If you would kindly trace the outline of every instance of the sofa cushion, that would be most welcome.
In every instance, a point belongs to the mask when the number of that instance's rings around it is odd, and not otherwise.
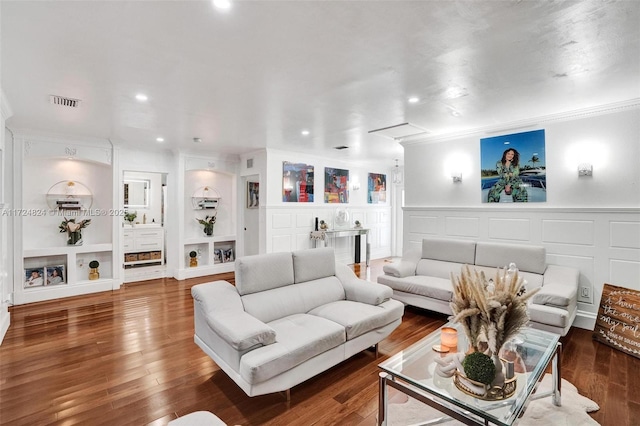
[[[276,376],[324,352],[340,345],[346,341],[345,329],[337,323],[318,316],[303,314],[298,314],[276,320],[267,324],[276,331],[276,343],[255,349],[247,353],[242,357],[240,365],[240,374],[244,380],[251,384],[259,383]]]
[[[402,317],[404,308],[403,304],[397,303],[389,304],[389,310],[383,304],[377,306],[350,301],[342,300],[320,306],[308,313],[310,314],[325,318],[342,325],[346,331],[346,339],[350,340],[366,333],[372,330],[385,326]]]
[[[452,274],[459,276],[464,265],[459,263],[428,259],[422,259],[418,261],[416,269],[416,275],[423,276],[429,276],[446,279],[450,278]]]
[[[478,242],[476,248],[475,264],[480,266],[499,267],[504,267],[513,262],[518,268],[521,271],[543,274],[546,268],[546,259],[545,248],[541,246],[508,244],[491,242]]]
[[[561,308],[550,306],[534,304],[535,303],[528,303],[528,309],[530,320],[537,323],[545,324],[556,327],[563,328],[569,326],[569,322],[571,319],[571,313],[565,308]]]
[[[334,250],[329,247],[327,248],[321,248],[310,250],[300,250],[292,252],[293,260],[294,282],[299,283],[335,275],[335,259]]]
[[[379,283],[387,285],[395,290],[445,301],[449,301],[452,299],[453,289],[450,279],[426,276],[417,276],[401,278],[397,278],[385,275],[378,278]]]
[[[422,240],[422,259],[431,259],[464,264],[473,264],[475,259],[476,241],[466,240],[445,239],[429,237]]]
[[[302,300],[302,312],[306,313],[319,306],[336,301],[345,299],[345,291],[339,279],[334,275],[329,277],[321,278],[298,284],[294,286],[299,293]]]
[[[574,288],[568,286],[554,286],[552,289],[546,286],[541,288],[539,292],[534,295],[531,302],[535,304],[553,306],[565,308],[569,306],[575,306],[577,303],[577,295]]]
[[[525,281],[525,286],[527,290],[531,290],[542,286],[544,276],[540,274],[525,272],[519,270],[518,273],[519,278],[521,278]],[[496,274],[498,271],[498,267],[485,267],[475,265],[477,266],[470,266],[470,268],[480,272],[480,271],[484,272],[485,276],[487,280],[494,279],[496,278]],[[459,272],[456,276],[460,276]]]
[[[294,283],[293,260],[290,252],[272,253],[259,255],[239,257],[235,262],[235,283],[237,290],[240,295],[244,295],[272,289],[292,284]]]
[[[244,306],[244,310],[251,315],[266,323],[295,314],[306,313],[304,300],[297,286],[290,285],[287,286],[265,291],[250,294],[242,296],[241,299]]]

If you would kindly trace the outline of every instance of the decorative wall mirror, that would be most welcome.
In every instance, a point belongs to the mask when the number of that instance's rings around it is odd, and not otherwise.
[[[148,208],[150,203],[149,198],[150,180],[124,180],[124,208]]]

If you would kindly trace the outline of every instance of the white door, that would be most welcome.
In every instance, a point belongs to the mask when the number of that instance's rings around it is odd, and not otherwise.
[[[244,217],[244,225],[243,229],[244,235],[244,255],[252,255],[259,254],[259,237],[260,233],[259,224],[260,198],[259,175],[251,175],[244,178]]]

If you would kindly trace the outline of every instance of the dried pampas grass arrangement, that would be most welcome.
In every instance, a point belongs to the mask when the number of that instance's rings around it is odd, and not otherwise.
[[[453,312],[452,320],[461,324],[470,344],[475,351],[490,352],[490,355],[497,354],[504,343],[518,334],[519,330],[527,324],[529,319],[526,301],[540,289],[526,292],[523,283],[514,264],[508,268],[497,268],[495,279],[491,282],[487,280],[484,273],[471,269],[467,264],[463,267],[460,277],[452,276],[454,295],[450,305]]]

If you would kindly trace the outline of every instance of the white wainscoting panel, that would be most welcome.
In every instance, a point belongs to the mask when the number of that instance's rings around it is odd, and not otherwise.
[[[292,251],[296,248],[292,246],[291,241],[291,235],[277,235],[272,237],[272,248],[271,252],[281,252]]]
[[[530,220],[525,219],[489,218],[489,224],[488,235],[489,239],[515,240],[518,241],[530,241],[531,237],[531,227]]]
[[[284,229],[292,227],[292,215],[285,213],[272,214],[272,229]]]
[[[446,235],[452,236],[471,237],[477,238],[479,235],[479,219],[475,217],[458,217],[448,216],[445,220]]]
[[[313,243],[311,239],[310,240],[310,236],[309,232],[304,232],[306,233],[300,233],[296,234],[296,245],[295,249],[298,250],[308,249],[313,248]]]
[[[438,233],[438,217],[432,216],[423,216],[410,214],[408,218],[405,222],[409,225],[407,229],[409,229],[411,233],[429,234],[433,235]]]
[[[379,216],[378,212],[374,211],[370,211],[366,212],[366,221],[364,222],[365,226],[369,227],[379,223]]]
[[[611,247],[624,248],[640,249],[640,223],[636,222],[610,222],[610,243]]]
[[[304,228],[315,227],[315,220],[312,214],[310,213],[299,213],[297,214],[296,215],[296,227],[299,228]]]
[[[567,244],[590,245],[594,244],[594,221],[566,220],[543,220],[542,241],[548,243],[562,243]]]
[[[640,262],[631,261],[625,260],[611,259],[610,264],[610,280],[609,284],[611,284],[636,290],[640,290]]]

